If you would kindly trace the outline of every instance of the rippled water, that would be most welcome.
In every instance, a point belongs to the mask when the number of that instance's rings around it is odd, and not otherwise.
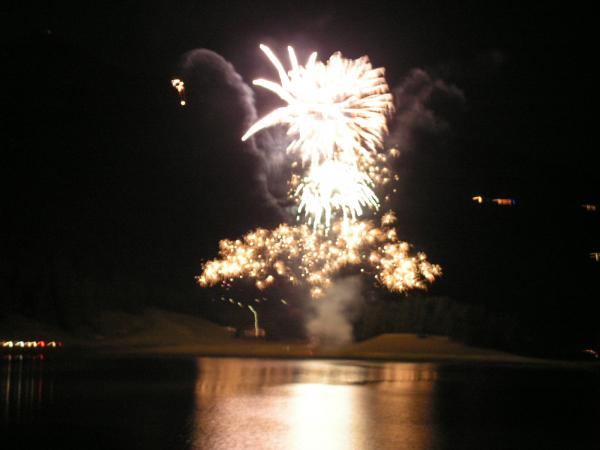
[[[600,448],[596,429],[600,419],[600,385],[597,371],[567,370],[479,365],[456,365],[317,360],[274,360],[228,358],[72,360],[50,359],[32,355],[3,355],[0,361],[0,382],[3,431],[0,448],[129,448],[152,449],[420,449]]]

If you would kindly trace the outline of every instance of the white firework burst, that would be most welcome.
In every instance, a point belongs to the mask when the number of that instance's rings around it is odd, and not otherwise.
[[[266,45],[259,46],[279,72],[280,84],[262,78],[252,82],[276,94],[288,104],[276,109],[252,125],[241,139],[247,139],[262,129],[278,124],[288,125],[288,133],[293,139],[287,151],[298,151],[303,161],[316,164],[329,159],[337,159],[349,162],[368,156],[382,145],[383,137],[387,131],[386,117],[393,109],[392,95],[385,80],[383,68],[373,68],[367,56],[352,60],[344,58],[339,52],[332,55],[326,63],[317,61],[317,53],[312,53],[305,66],[299,65],[295,52],[292,47],[288,47],[291,70],[287,73],[280,61]]]
[[[354,220],[363,214],[363,208],[367,207],[378,210],[379,204],[378,199],[371,187],[373,184],[369,177],[352,165],[336,161],[327,161],[319,165],[311,166],[308,174],[298,186],[296,190],[296,195],[299,199],[298,214],[304,213],[315,228],[323,222],[326,228],[330,228],[333,212],[341,212],[344,221],[349,219]]]

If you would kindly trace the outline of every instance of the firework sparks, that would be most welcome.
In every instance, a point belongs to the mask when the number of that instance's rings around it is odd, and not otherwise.
[[[359,267],[364,271],[373,273],[377,281],[391,291],[402,292],[415,288],[423,288],[441,274],[440,266],[429,263],[423,253],[410,255],[410,245],[399,240],[395,231],[390,225],[394,223],[393,214],[389,213],[382,217],[383,227],[376,227],[370,220],[351,223],[337,222],[332,229],[333,238],[315,232],[305,225],[295,226],[281,225],[272,231],[258,228],[236,241],[224,240],[220,242],[220,257],[206,263],[197,281],[202,286],[225,284],[244,278],[255,280],[256,287],[262,290],[273,284],[277,278],[292,284],[305,283],[309,286],[312,297],[317,299],[331,283],[332,278],[342,269],[349,266]]]
[[[285,124],[292,139],[287,151],[299,153],[303,166],[310,165],[310,172],[302,186],[299,198],[299,212],[303,211],[315,228],[324,220],[326,228],[330,227],[332,211],[341,213],[344,219],[361,216],[365,207],[377,209],[379,202],[371,188],[373,181],[370,177],[378,162],[378,150],[382,145],[384,136],[387,131],[386,117],[393,109],[392,97],[384,77],[384,68],[373,68],[367,56],[354,60],[345,59],[340,53],[333,54],[326,63],[318,61],[316,53],[311,54],[306,65],[300,66],[293,47],[288,47],[291,70],[286,72],[281,62],[267,46],[261,45],[261,49],[273,64],[279,74],[280,84],[259,78],[253,82],[279,96],[288,105],[276,109],[252,125],[241,139],[246,140],[259,131],[277,124]],[[333,176],[340,185],[335,187],[332,182],[324,180]]]
[[[183,81],[180,79],[176,78],[171,80],[171,85],[175,88],[179,95],[180,99],[180,103],[181,107],[186,105],[185,94],[185,85]]]
[[[387,131],[386,118],[393,108],[391,95],[384,77],[384,68],[373,68],[367,56],[354,60],[344,59],[340,53],[334,53],[325,64],[316,60],[316,53],[311,54],[306,66],[299,66],[293,47],[288,47],[292,69],[286,73],[281,63],[267,46],[261,45],[261,49],[277,69],[281,84],[262,79],[255,80],[254,84],[269,90],[278,95],[288,105],[276,109],[252,125],[241,139],[247,139],[262,129],[278,124],[288,125],[288,134],[295,137],[288,147],[288,151],[299,151],[304,162],[319,163],[321,159],[337,159],[353,161],[363,155],[368,157],[382,145],[383,137]]]
[[[299,198],[298,214],[304,213],[314,224],[319,224],[323,218],[326,229],[331,226],[332,210],[341,210],[344,221],[349,218],[353,220],[362,215],[363,207],[370,207],[377,210],[379,206],[378,199],[371,187],[373,183],[369,177],[354,166],[334,161],[329,161],[320,165],[311,167],[308,174],[295,190]]]
[[[387,129],[386,121],[393,108],[392,98],[382,68],[373,68],[367,56],[354,60],[344,59],[340,53],[333,54],[326,63],[318,61],[316,53],[311,54],[305,66],[300,65],[292,47],[288,47],[291,70],[287,72],[280,61],[268,47],[261,44],[261,48],[277,71],[280,83],[259,79],[253,83],[278,95],[287,105],[276,109],[252,125],[241,139],[246,140],[263,129],[279,124],[287,126],[291,141],[287,150],[298,157],[291,167],[302,169],[290,179],[290,197],[296,200],[298,218],[303,215],[308,223],[295,226],[281,224],[273,230],[257,229],[236,240],[222,240],[219,245],[219,257],[205,263],[197,280],[201,286],[227,285],[241,279],[253,280],[258,290],[266,289],[278,280],[307,286],[313,298],[321,297],[339,272],[346,267],[354,267],[373,275],[377,282],[391,291],[402,292],[416,288],[423,289],[442,273],[440,266],[428,262],[425,253],[411,254],[409,244],[399,240],[393,226],[396,219],[392,212],[382,215],[381,226],[360,218],[365,210],[379,210],[380,203],[374,189],[385,186],[398,178],[388,166],[388,157],[399,155],[399,149],[381,150]]]

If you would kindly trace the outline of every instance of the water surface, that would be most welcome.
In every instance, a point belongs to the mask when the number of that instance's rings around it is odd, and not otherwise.
[[[491,449],[600,448],[597,426],[600,421],[600,386],[597,371],[485,365],[364,362],[360,361],[215,358],[154,358],[64,360],[14,354],[4,355],[0,361],[0,400],[3,430],[0,448],[93,449],[333,449]]]

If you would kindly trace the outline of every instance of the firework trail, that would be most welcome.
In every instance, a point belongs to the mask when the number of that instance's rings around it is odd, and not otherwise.
[[[261,45],[261,49],[273,64],[279,76],[279,83],[262,79],[253,83],[278,95],[287,105],[276,109],[254,123],[242,137],[244,141],[264,129],[276,125],[285,125],[291,141],[286,151],[299,160],[292,165],[297,171],[290,180],[290,198],[296,201],[298,219],[304,217],[307,223],[295,226],[283,224],[273,230],[257,229],[238,240],[224,240],[220,242],[219,257],[205,263],[197,281],[202,286],[221,284],[227,285],[239,279],[252,279],[258,289],[266,289],[279,278],[290,283],[308,285],[313,298],[321,297],[341,270],[347,267],[353,267],[372,274],[379,284],[397,293],[416,288],[422,289],[442,273],[440,266],[429,263],[422,252],[411,256],[409,244],[399,240],[393,226],[396,217],[391,212],[382,216],[380,228],[368,220],[360,219],[366,211],[377,211],[381,205],[374,189],[387,186],[396,177],[387,164],[388,155],[397,155],[398,149],[382,152],[384,136],[387,132],[387,116],[393,111],[393,102],[382,68],[373,68],[367,56],[351,61],[336,53],[325,63],[318,61],[316,53],[311,54],[305,66],[300,65],[292,47],[288,47],[291,70],[286,72],[282,64],[268,47]]]

